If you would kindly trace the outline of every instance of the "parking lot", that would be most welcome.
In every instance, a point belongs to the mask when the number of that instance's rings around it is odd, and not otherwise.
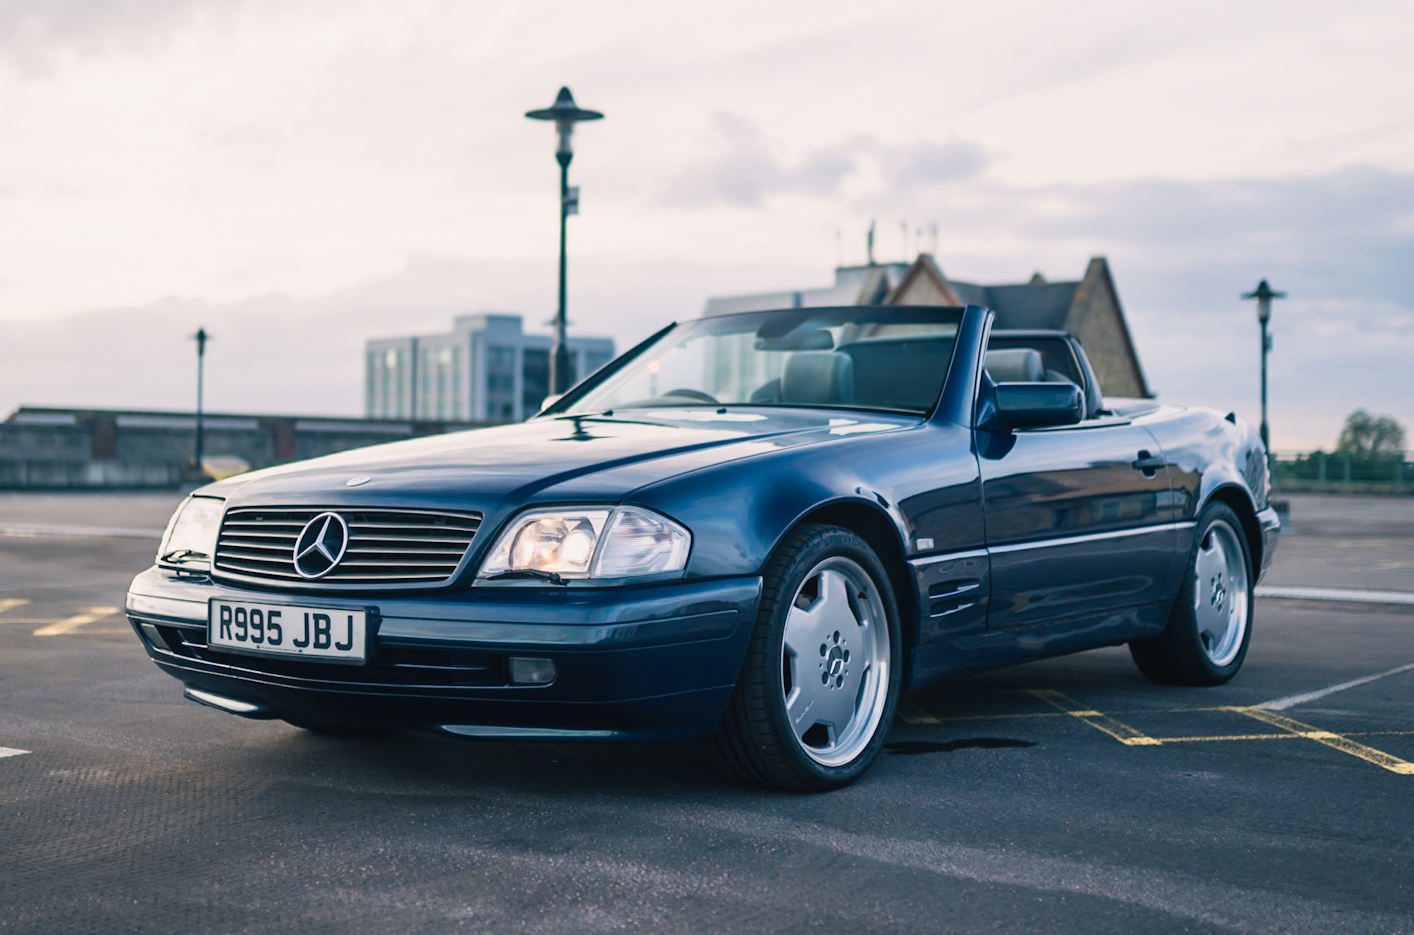
[[[836,794],[795,796],[744,788],[720,774],[703,743],[603,746],[462,741],[410,732],[355,739],[314,736],[280,722],[245,721],[182,700],[180,686],[149,663],[120,611],[128,579],[149,563],[174,497],[162,495],[0,495],[0,930],[23,932],[763,932],[1414,933],[1414,602],[1260,598],[1247,665],[1230,685],[1202,690],[1153,686],[1117,647],[958,680],[906,696],[886,753],[865,780]],[[1291,525],[1266,586],[1414,593],[1414,499],[1292,497]]]

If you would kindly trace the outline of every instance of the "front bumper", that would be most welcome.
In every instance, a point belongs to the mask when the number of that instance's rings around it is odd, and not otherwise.
[[[1261,560],[1260,567],[1257,577],[1259,582],[1270,568],[1281,531],[1281,520],[1275,508],[1269,507],[1258,512],[1256,516],[1261,533]]]
[[[622,588],[474,588],[451,594],[366,599],[333,595],[289,595],[241,589],[152,567],[135,578],[127,597],[127,614],[156,665],[186,684],[189,698],[246,716],[330,723],[422,725],[461,735],[569,739],[660,739],[706,735],[714,730],[734,686],[750,637],[761,587],[761,578],[752,577]],[[205,646],[207,606],[210,598],[297,603],[326,607],[375,608],[369,663],[356,666],[229,654]],[[507,661],[512,655],[550,658],[556,666],[554,683],[534,686],[510,684]]]

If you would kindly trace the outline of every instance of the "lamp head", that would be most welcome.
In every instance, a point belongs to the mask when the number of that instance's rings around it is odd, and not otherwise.
[[[1256,289],[1251,292],[1242,294],[1241,298],[1248,299],[1256,299],[1258,306],[1257,310],[1259,321],[1265,325],[1270,319],[1271,313],[1271,300],[1275,298],[1285,298],[1287,293],[1272,290],[1267,281],[1264,277]]]
[[[573,153],[571,139],[575,122],[603,119],[603,113],[581,108],[576,105],[570,91],[567,87],[562,86],[552,107],[527,112],[525,116],[530,119],[554,121],[559,139],[557,154],[567,156]]]

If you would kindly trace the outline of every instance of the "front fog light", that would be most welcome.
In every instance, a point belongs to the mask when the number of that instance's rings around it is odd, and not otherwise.
[[[556,667],[553,660],[545,658],[521,657],[509,657],[510,678],[513,684],[525,684],[540,685],[552,683],[556,676]]]

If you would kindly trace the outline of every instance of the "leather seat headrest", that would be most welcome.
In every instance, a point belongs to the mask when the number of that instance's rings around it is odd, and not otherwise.
[[[831,351],[792,353],[785,361],[780,381],[782,403],[839,404],[852,404],[854,400],[854,384],[853,361],[848,355]]]
[[[1045,368],[1040,352],[1032,348],[1011,348],[1009,349],[988,350],[985,355],[985,369],[995,383],[1017,382],[1045,382]]]

